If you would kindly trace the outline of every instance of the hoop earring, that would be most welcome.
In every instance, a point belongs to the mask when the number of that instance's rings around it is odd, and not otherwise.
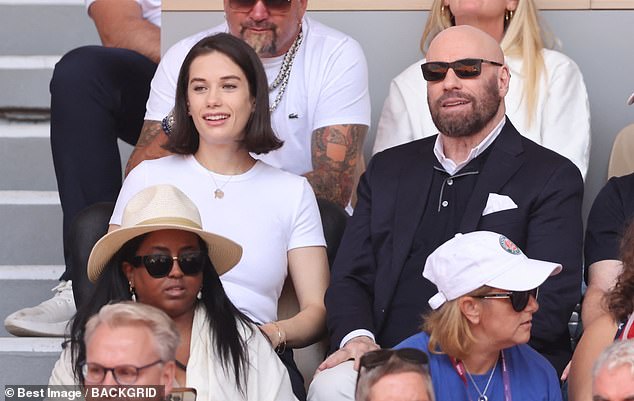
[[[129,282],[129,291],[131,295],[131,299],[133,302],[137,302],[135,289],[131,282]]]
[[[505,15],[505,21],[509,22],[513,18],[514,12],[513,10],[506,10]]]

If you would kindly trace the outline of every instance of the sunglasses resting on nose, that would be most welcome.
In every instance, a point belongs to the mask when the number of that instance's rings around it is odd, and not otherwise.
[[[269,12],[282,13],[286,13],[290,8],[291,4],[291,0],[262,0]],[[229,0],[229,6],[232,10],[240,12],[249,12],[255,5],[259,0]]]
[[[483,59],[476,59],[468,58],[450,62],[428,62],[421,65],[423,76],[426,81],[439,81],[444,79],[449,69],[453,69],[455,74],[460,78],[472,78],[481,75],[482,63],[486,63],[498,66],[503,66],[503,64],[496,62]]]
[[[508,292],[485,294],[487,295],[474,296],[474,298],[486,299],[505,298],[509,298],[511,302],[512,307],[516,312],[520,312],[524,310],[528,304],[530,296],[533,296],[537,301],[538,293],[538,288],[536,288],[526,291],[512,291]]]
[[[198,251],[183,253],[177,256],[166,255],[162,254],[153,254],[133,257],[129,262],[135,267],[139,267],[143,265],[151,276],[155,278],[162,278],[168,276],[173,266],[174,261],[177,260],[181,271],[186,275],[195,275],[201,272],[204,264],[204,260],[208,255],[203,252]]]

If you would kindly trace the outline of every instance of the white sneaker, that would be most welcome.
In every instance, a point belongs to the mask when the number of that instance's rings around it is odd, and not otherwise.
[[[34,307],[25,308],[15,312],[6,317],[4,324],[7,331],[16,336],[45,336],[62,337],[68,333],[67,328],[68,322],[74,315],[76,311],[72,288],[72,281],[62,281],[55,287],[51,290],[56,294],[50,299],[45,301]]]

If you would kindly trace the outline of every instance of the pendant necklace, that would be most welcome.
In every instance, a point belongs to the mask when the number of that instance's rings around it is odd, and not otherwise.
[[[273,102],[270,106],[269,109],[271,113],[276,110],[286,90],[292,67],[295,57],[303,38],[303,35],[301,27],[295,40],[285,55],[279,73],[273,82],[269,87],[269,92],[273,92],[278,86],[279,90]]]
[[[213,172],[209,171],[211,177],[213,181],[216,188],[213,192],[214,194],[214,198],[217,199],[223,199],[224,195],[224,193],[223,188],[231,181],[234,176],[232,175],[231,174],[230,178],[226,181],[220,186],[219,187],[215,179]]]
[[[479,395],[478,399],[476,400],[481,401],[488,401],[488,397],[486,395],[487,392],[498,364],[499,358],[499,354],[497,360],[496,358],[496,362],[492,370],[485,387],[483,391],[480,391],[480,390],[472,376],[469,372],[465,366],[465,370],[469,379],[470,379],[472,383]]]
[[[219,199],[219,200],[224,198],[225,194],[223,190],[229,183],[233,178],[236,175],[240,174],[241,169],[240,168],[242,164],[242,162],[241,162],[237,169],[235,170],[239,172],[237,174],[230,175],[228,179],[223,183],[219,186],[214,176],[214,172],[208,169],[207,170],[214,183],[215,189],[213,192],[214,196],[214,199]]]

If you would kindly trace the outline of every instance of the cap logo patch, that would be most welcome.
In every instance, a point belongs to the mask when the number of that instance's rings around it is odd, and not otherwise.
[[[511,254],[515,255],[519,255],[522,253],[521,251],[511,240],[504,236],[500,236],[499,240],[500,246],[501,244],[502,249]]]

